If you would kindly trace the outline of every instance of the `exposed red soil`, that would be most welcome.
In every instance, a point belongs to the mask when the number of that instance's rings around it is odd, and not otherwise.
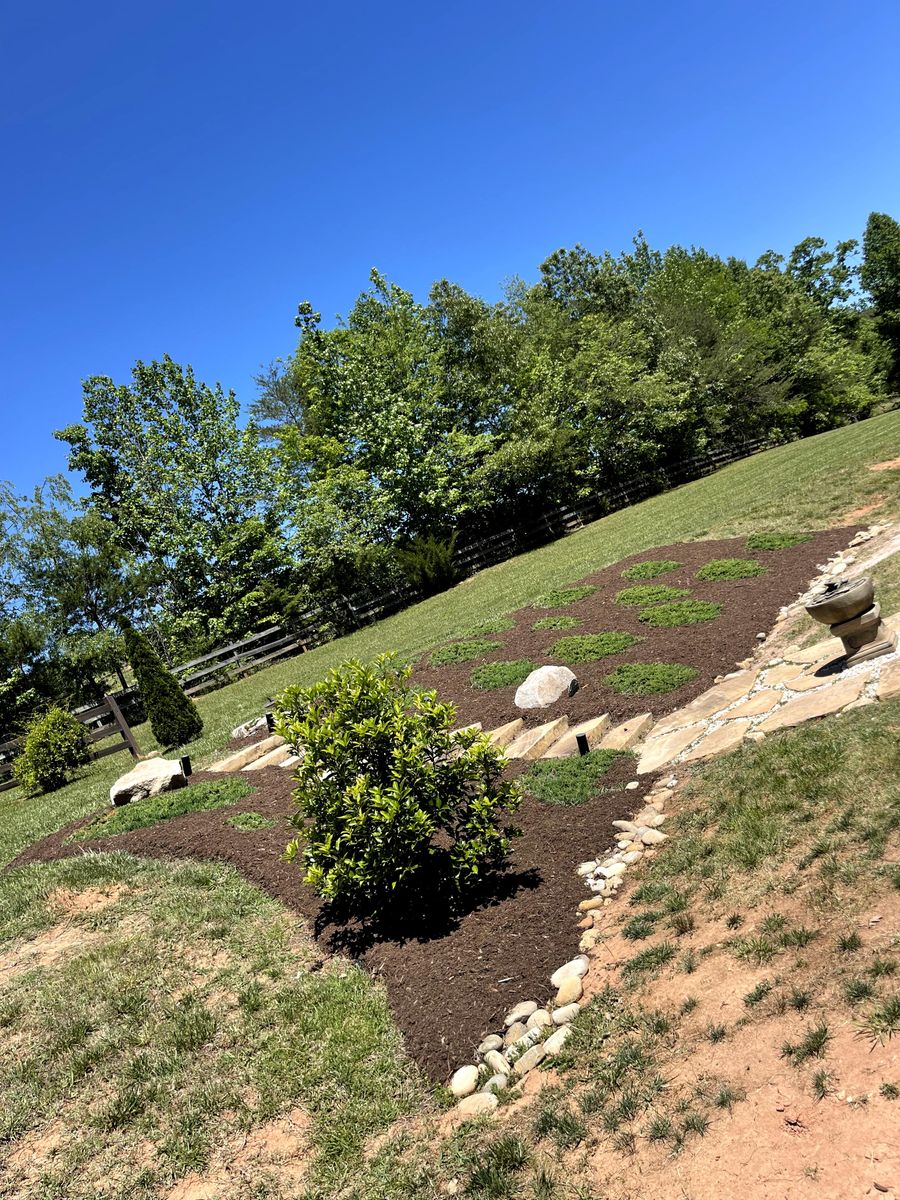
[[[438,690],[439,697],[455,702],[461,723],[480,721],[486,730],[522,715],[529,726],[566,714],[571,725],[608,711],[614,724],[647,710],[659,716],[675,711],[712,685],[716,676],[730,671],[757,647],[757,634],[771,629],[782,605],[793,601],[806,590],[820,563],[845,546],[856,530],[845,528],[818,533],[808,542],[778,551],[748,551],[745,538],[675,544],[636,554],[577,582],[595,585],[597,592],[563,609],[523,608],[510,615],[518,625],[509,631],[483,634],[484,638],[503,643],[499,649],[474,661],[454,666],[430,667],[427,653],[415,667],[413,683]],[[580,684],[579,692],[548,707],[522,714],[514,705],[515,687],[492,690],[473,689],[469,681],[474,667],[483,662],[529,659],[539,666],[556,661],[548,653],[559,637],[607,631],[628,632],[643,639],[628,650],[594,662],[572,666]],[[690,590],[690,598],[723,604],[723,610],[715,620],[681,628],[655,629],[638,620],[641,609],[616,603],[615,597],[622,589],[647,583]],[[696,668],[700,675],[676,690],[657,696],[623,696],[604,684],[604,678],[622,662],[680,663]],[[703,582],[696,579],[697,570],[712,559],[741,558],[757,560],[769,569],[762,575],[742,580]],[[638,561],[673,560],[684,566],[650,580],[624,580],[622,570]],[[571,629],[534,631],[531,625],[545,616],[572,615],[583,623]],[[546,590],[569,586],[572,580],[549,578]]]
[[[335,915],[302,883],[299,869],[281,857],[290,832],[292,774],[276,766],[243,776],[258,789],[233,808],[190,814],[120,836],[72,843],[68,839],[80,820],[28,848],[9,867],[104,849],[154,857],[209,859],[229,864],[310,921],[324,952],[349,953],[382,981],[409,1053],[435,1081],[466,1061],[485,1032],[497,1029],[508,1006],[523,999],[550,1000],[549,975],[578,951],[579,934],[573,910],[587,892],[572,868],[611,843],[611,822],[637,810],[653,777],[643,777],[637,790],[624,790],[634,772],[631,758],[615,761],[603,785],[609,789],[582,806],[556,807],[526,799],[515,818],[524,835],[515,840],[508,868],[485,884],[460,913],[438,897],[425,898],[391,923],[367,924]],[[573,633],[620,629],[640,634],[645,640],[628,652],[575,668],[583,687],[574,697],[527,717],[533,725],[565,711],[573,722],[607,711],[618,721],[646,709],[662,715],[687,702],[755,649],[757,632],[769,630],[780,607],[806,588],[819,563],[846,543],[852,532],[845,529],[816,535],[812,541],[784,551],[747,554],[744,539],[669,546],[649,551],[588,577],[598,592],[570,608],[584,621]],[[631,562],[650,559],[678,559],[685,567],[654,581],[689,588],[694,597],[724,603],[721,617],[704,625],[672,630],[649,630],[637,620],[637,611],[614,603],[615,592],[631,584],[620,573]],[[512,688],[480,693],[467,686],[473,663],[454,668],[416,668],[415,682],[437,686],[442,696],[458,702],[461,721],[480,720],[486,729],[516,716]],[[622,697],[602,684],[602,676],[622,661],[681,662],[701,672],[694,682],[662,697]],[[546,611],[527,609],[518,614],[522,628],[494,636],[505,645],[492,657],[546,660],[545,653],[559,632],[532,633],[530,625]],[[703,585],[694,580],[695,569],[712,558],[757,557],[770,568],[764,577]],[[228,816],[248,808],[277,819],[274,828],[243,832],[228,825]],[[567,580],[548,580],[548,588],[567,584]],[[523,769],[518,763],[507,768],[514,775]],[[199,772],[194,781],[217,777]]]

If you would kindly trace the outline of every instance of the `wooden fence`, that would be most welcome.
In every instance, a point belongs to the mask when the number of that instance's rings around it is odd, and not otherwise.
[[[118,702],[122,695],[109,694],[100,704],[75,709],[74,714],[86,727],[91,759],[96,760],[127,750],[135,760],[141,757],[140,749],[124,716]],[[0,793],[17,785],[12,775],[13,763],[24,743],[24,738],[15,738],[0,745]],[[114,744],[97,749],[92,748],[114,738]]]
[[[284,626],[275,626],[260,631],[245,639],[217,649],[205,655],[175,667],[173,671],[187,694],[193,696],[222,686],[269,662],[305,651],[317,643],[315,627],[291,628]]]

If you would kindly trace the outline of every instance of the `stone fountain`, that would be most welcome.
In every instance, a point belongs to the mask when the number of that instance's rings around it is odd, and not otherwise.
[[[889,653],[896,648],[897,638],[881,620],[880,607],[874,600],[874,584],[870,577],[862,576],[855,579],[843,579],[829,583],[814,593],[806,604],[806,610],[815,620],[830,626],[831,633],[843,641],[847,667]]]

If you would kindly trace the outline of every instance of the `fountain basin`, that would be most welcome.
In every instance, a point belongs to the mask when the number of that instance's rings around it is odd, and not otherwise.
[[[862,576],[856,579],[844,579],[828,584],[813,595],[806,605],[806,609],[810,616],[823,624],[829,625],[842,624],[856,618],[871,608],[874,598],[874,584],[870,577]]]

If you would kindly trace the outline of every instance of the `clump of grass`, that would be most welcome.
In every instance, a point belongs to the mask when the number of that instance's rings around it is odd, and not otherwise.
[[[801,1065],[811,1057],[823,1057],[828,1042],[832,1039],[825,1021],[820,1021],[817,1025],[808,1029],[799,1043],[785,1042],[782,1047],[781,1056],[788,1059],[796,1067]]]
[[[655,929],[659,914],[650,910],[633,916],[626,921],[621,930],[623,936],[630,940],[643,940],[652,935]]]
[[[480,690],[493,690],[506,687],[517,686],[536,668],[536,664],[529,660],[521,660],[502,661],[482,664],[474,669],[470,677],[471,686]]]
[[[897,965],[896,960],[876,958],[868,969],[868,974],[875,979],[894,975],[897,970]]]
[[[261,829],[275,827],[276,821],[254,811],[248,811],[239,813],[227,819],[226,823],[238,830],[247,832]]]
[[[624,752],[608,750],[593,750],[586,755],[568,758],[539,760],[532,765],[521,780],[524,791],[544,803],[565,806],[583,804],[598,793],[598,784],[616,759],[620,758]]]
[[[873,1041],[884,1042],[900,1031],[900,993],[895,993],[879,1003],[871,1011],[867,1019],[860,1028],[860,1034],[869,1038]]]
[[[892,1082],[884,1081],[880,1087],[880,1093],[883,1098],[889,1100],[895,1100],[900,1098],[900,1086]]]
[[[742,961],[752,962],[761,965],[770,961],[778,952],[778,946],[769,938],[762,934],[734,940],[732,946],[736,957]]]
[[[725,1040],[727,1036],[727,1030],[726,1025],[710,1023],[706,1029],[706,1036],[714,1044],[719,1043]]]
[[[850,933],[842,935],[837,939],[837,947],[840,952],[853,952],[861,948],[862,942],[858,932],[854,931]]]
[[[872,983],[867,979],[860,977],[855,977],[846,981],[844,985],[844,995],[849,1003],[855,1004],[872,997],[874,993],[874,989]]]
[[[644,607],[679,600],[690,595],[689,590],[660,584],[639,585],[624,589],[618,592],[615,598],[617,603],[627,606]]]
[[[596,587],[591,585],[582,585],[566,588],[552,589],[532,602],[532,607],[539,608],[557,608],[564,607],[582,600],[596,591]]]
[[[803,948],[818,936],[816,931],[803,926],[796,927],[798,928],[784,930],[779,936],[778,940],[781,946],[788,948]]]
[[[766,572],[768,568],[762,565],[758,561],[733,558],[732,559],[712,560],[697,571],[697,579],[704,581],[711,581],[734,580],[758,576]]]
[[[554,630],[559,630],[577,627],[582,624],[581,620],[575,617],[567,615],[556,615],[542,618],[533,623],[531,628],[535,631]]]
[[[543,1106],[535,1122],[534,1128],[535,1136],[539,1138],[550,1136],[560,1150],[570,1149],[583,1141],[587,1134],[587,1127],[581,1118],[565,1106],[559,1107],[559,1097],[557,1096]]]
[[[517,1194],[517,1175],[528,1163],[531,1156],[524,1140],[513,1134],[504,1134],[481,1151],[478,1162],[470,1175],[465,1189],[467,1195],[502,1200]]]
[[[627,663],[622,665],[604,679],[605,684],[624,695],[641,695],[662,694],[676,689],[696,678],[699,673],[696,669],[682,664],[648,663]]]
[[[694,1111],[687,1114],[682,1124],[682,1130],[683,1134],[692,1133],[701,1137],[705,1135],[709,1128],[710,1122],[708,1118],[703,1114]]]
[[[815,1072],[812,1079],[812,1089],[814,1097],[819,1101],[825,1099],[829,1090],[830,1073],[824,1067]]]
[[[778,550],[792,547],[810,541],[812,535],[808,533],[754,533],[747,538],[747,548],[752,551]]]
[[[671,1119],[667,1116],[661,1114],[653,1117],[647,1128],[646,1135],[650,1142],[659,1142],[666,1141],[672,1136],[673,1130],[673,1124]]]
[[[640,639],[634,635],[623,632],[604,632],[596,634],[572,635],[558,639],[548,651],[548,657],[567,664],[575,664],[592,662],[623,651],[638,643]]]
[[[468,662],[478,658],[484,657],[500,647],[502,643],[486,639],[473,639],[448,644],[437,648],[430,655],[429,662],[431,666],[436,667],[453,665]]]
[[[749,992],[744,997],[744,1004],[748,1007],[754,1006],[766,998],[772,990],[773,984],[766,979],[761,981]]]
[[[670,603],[666,603],[642,610],[639,615],[639,620],[653,627],[670,628],[694,625],[715,619],[721,611],[723,605],[699,600],[687,600]]]
[[[745,1094],[742,1090],[731,1085],[727,1084],[723,1084],[715,1094],[713,1098],[713,1103],[715,1107],[731,1111],[735,1103],[743,1099]]]
[[[98,816],[72,836],[78,840],[115,836],[154,825],[160,822],[193,812],[207,811],[236,804],[253,790],[244,779],[229,777],[221,780],[199,782],[177,790],[145,798],[127,805],[109,810]]]
[[[650,560],[632,565],[622,571],[622,577],[631,580],[643,580],[655,578],[660,575],[680,568],[682,564],[673,560]]]
[[[699,1004],[698,998],[694,996],[688,996],[682,1003],[679,1010],[682,1015],[687,1015],[696,1009]]]
[[[671,891],[670,885],[662,881],[651,879],[639,884],[632,893],[629,901],[632,905],[645,904],[654,904],[664,900]]]
[[[801,1012],[808,1010],[812,998],[809,992],[793,986],[787,1000],[787,1004],[796,1011]]]
[[[769,915],[762,920],[760,924],[760,929],[762,933],[767,935],[774,934],[780,934],[785,928],[787,924],[786,918],[781,914],[775,913]]]
[[[726,920],[726,927],[733,930],[739,928],[743,923],[744,917],[737,913],[731,913]]]
[[[676,947],[671,943],[666,941],[642,951],[624,963],[622,970],[625,976],[635,976],[658,969],[672,960],[676,954]]]
[[[698,958],[697,954],[693,949],[689,949],[683,955],[679,964],[681,971],[687,974],[691,974],[696,971],[698,963]]]

